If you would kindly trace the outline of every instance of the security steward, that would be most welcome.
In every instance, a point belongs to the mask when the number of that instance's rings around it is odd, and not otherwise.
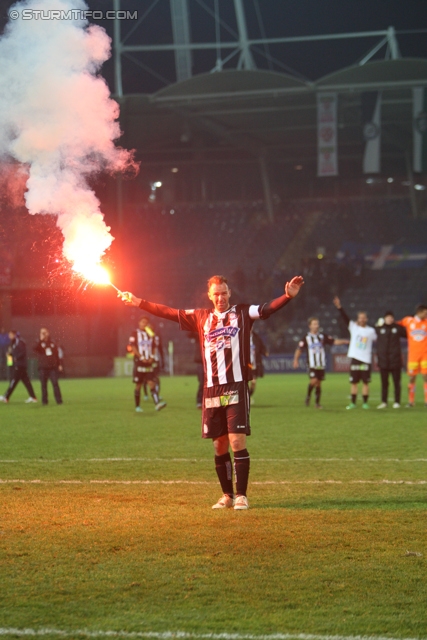
[[[27,372],[27,366],[28,364],[26,343],[21,337],[19,332],[15,329],[10,329],[9,336],[10,344],[8,354],[12,359],[12,373],[9,386],[5,394],[0,397],[0,402],[8,403],[11,396],[20,381],[24,384],[29,395],[28,399],[24,402],[28,404],[37,402],[33,387]]]
[[[41,384],[42,394],[42,405],[48,405],[48,391],[47,386],[49,378],[52,384],[55,399],[57,404],[62,404],[63,402],[58,380],[59,374],[63,369],[59,348],[52,340],[48,329],[44,327],[40,329],[40,339],[35,345],[33,349],[38,358],[38,367]]]

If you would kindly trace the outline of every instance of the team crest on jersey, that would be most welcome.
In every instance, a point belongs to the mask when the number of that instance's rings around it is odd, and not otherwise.
[[[412,339],[417,342],[422,342],[426,336],[426,332],[422,329],[417,329],[419,330],[411,330],[411,334],[410,334]]]
[[[194,314],[194,311],[196,310],[192,309],[187,309],[189,310],[185,310],[185,315],[190,315]]]
[[[228,315],[228,316],[230,320],[230,321],[234,321],[237,320],[237,314],[234,312],[230,312]]]

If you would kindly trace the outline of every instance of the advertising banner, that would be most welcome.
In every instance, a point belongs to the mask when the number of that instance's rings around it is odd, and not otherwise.
[[[338,160],[337,156],[338,152],[337,143],[337,93],[317,93],[317,126],[318,148],[318,177],[331,176],[338,176]]]

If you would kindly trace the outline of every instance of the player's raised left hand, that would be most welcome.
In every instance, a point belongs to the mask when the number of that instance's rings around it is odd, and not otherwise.
[[[304,283],[304,280],[302,276],[295,276],[290,282],[286,282],[285,288],[285,292],[288,297],[294,298],[299,292]]]

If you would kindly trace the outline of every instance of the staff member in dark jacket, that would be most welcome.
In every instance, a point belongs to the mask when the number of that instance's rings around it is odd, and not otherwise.
[[[62,404],[62,397],[58,381],[58,373],[63,369],[58,346],[52,340],[48,329],[44,327],[40,329],[40,339],[33,348],[38,357],[38,366],[42,391],[42,405],[48,405],[48,392],[47,388],[48,380],[51,380],[54,392],[55,399],[58,404]]]
[[[27,371],[27,355],[26,344],[22,339],[18,331],[14,329],[9,330],[10,348],[10,354],[13,359],[13,368],[12,377],[8,388],[4,396],[0,396],[0,401],[7,403],[9,399],[19,382],[22,381],[28,391],[29,397],[25,402],[28,403],[33,403],[37,402],[33,387],[29,378]]]
[[[377,340],[376,344],[377,350],[378,365],[380,370],[382,390],[381,402],[377,408],[382,409],[387,408],[389,381],[389,374],[391,374],[393,379],[395,396],[395,401],[393,405],[395,409],[400,408],[402,359],[400,338],[406,338],[406,329],[395,322],[393,311],[387,311],[384,315],[378,322],[375,328],[377,335]]]

